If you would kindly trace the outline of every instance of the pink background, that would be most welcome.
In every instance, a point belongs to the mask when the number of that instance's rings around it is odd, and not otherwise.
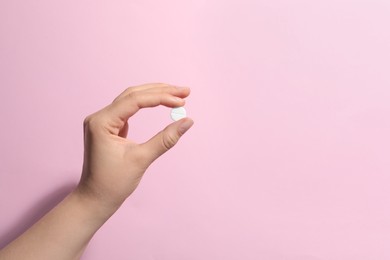
[[[152,260],[238,259],[295,260],[390,260],[390,71],[390,3],[385,0],[326,0],[321,1],[253,0],[83,1],[35,1],[1,0],[0,5],[0,110],[1,126],[0,145],[0,247],[13,239],[65,196],[78,181],[82,164],[82,122],[84,117],[108,104],[127,87],[152,82],[164,82],[193,88],[186,107],[195,124],[177,146],[152,165],[135,193],[93,238],[82,259],[89,260],[123,259]],[[168,107],[141,110],[130,122],[130,137],[143,142],[170,122]]]

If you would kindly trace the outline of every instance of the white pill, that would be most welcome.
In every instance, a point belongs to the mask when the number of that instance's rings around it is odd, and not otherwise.
[[[186,117],[186,111],[184,107],[175,107],[177,108],[173,108],[171,112],[171,118],[175,121],[177,121],[181,119]]]

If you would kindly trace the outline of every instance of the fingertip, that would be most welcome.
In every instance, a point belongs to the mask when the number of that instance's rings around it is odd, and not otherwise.
[[[186,132],[192,127],[194,123],[193,119],[192,119],[188,117],[181,119],[178,128],[179,133],[183,135]]]
[[[191,88],[187,86],[182,87],[186,90],[186,91],[191,92]]]
[[[178,87],[176,88],[180,91],[180,95],[183,97],[186,97],[190,95],[191,91],[191,88],[186,86],[180,86],[182,87]]]

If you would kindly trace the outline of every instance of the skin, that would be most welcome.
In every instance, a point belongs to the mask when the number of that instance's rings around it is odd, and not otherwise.
[[[184,118],[169,125],[146,142],[138,144],[127,138],[128,128],[128,119],[141,109],[161,105],[169,107],[176,107],[185,105],[185,99],[190,93],[190,89],[186,87],[178,87],[161,83],[153,83],[128,88],[124,91],[109,105],[85,118],[84,123],[84,158],[81,178],[76,188],[61,202],[30,228],[0,251],[0,260],[20,260],[25,259],[36,260],[70,260],[79,259],[88,243],[99,228],[114,214],[137,187],[149,165],[155,160],[174,146],[180,138],[194,123],[191,118]]]

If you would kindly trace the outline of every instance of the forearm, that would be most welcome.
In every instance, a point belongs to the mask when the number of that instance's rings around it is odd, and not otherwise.
[[[96,200],[90,199],[86,196],[82,194],[76,189],[71,193],[60,203],[22,235],[17,239],[0,251],[0,260],[18,260],[26,259],[33,260],[37,259],[42,260],[50,260],[54,259],[59,260],[70,260],[79,259],[87,244],[95,233],[118,208],[105,207]]]

